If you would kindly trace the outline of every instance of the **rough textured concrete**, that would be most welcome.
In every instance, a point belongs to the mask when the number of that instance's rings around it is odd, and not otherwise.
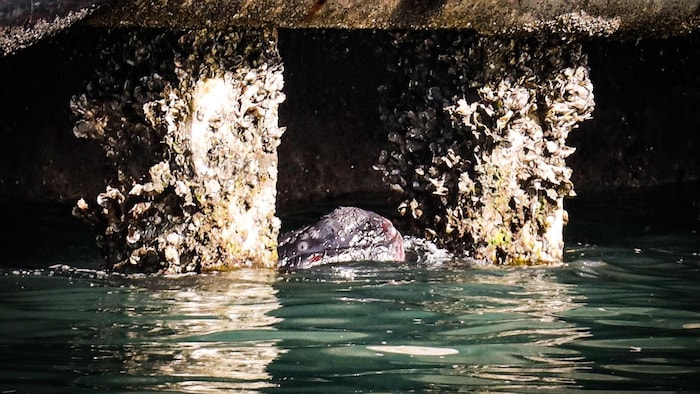
[[[671,39],[616,42],[597,40],[584,42],[598,101],[593,121],[585,123],[570,139],[579,151],[572,156],[573,180],[580,192],[699,179],[700,167],[697,154],[700,95],[698,36]],[[285,74],[290,101],[282,106],[281,123],[290,127],[283,140],[281,167],[287,176],[280,179],[281,204],[292,199],[332,197],[341,192],[382,191],[384,186],[370,167],[386,144],[377,106],[379,95],[376,88],[389,78],[383,67],[394,59],[387,49],[390,40],[387,32],[310,31],[287,30],[283,32],[279,47],[283,58],[290,59]],[[0,70],[13,77],[5,82],[0,109],[0,131],[7,144],[1,147],[3,165],[0,169],[0,193],[4,199],[53,201],[88,194],[84,188],[103,189],[103,179],[114,179],[107,173],[95,176],[95,168],[101,166],[101,157],[90,157],[89,142],[73,141],[66,104],[71,95],[81,92],[99,60],[94,49],[100,41],[112,39],[103,30],[82,27],[86,30],[69,31],[34,48],[0,60]],[[96,185],[91,185],[86,175],[91,176]]]
[[[585,36],[670,36],[689,33],[700,26],[700,0],[648,0],[641,3],[636,0],[454,0],[382,0],[369,2],[362,0],[258,0],[254,1],[226,0],[183,1],[177,0],[4,0],[0,6],[0,56],[13,53],[67,28],[81,19],[88,19],[93,25],[113,28],[124,27],[152,27],[173,29],[239,27],[317,28],[362,29],[470,29],[486,35],[529,35],[543,33]]]
[[[618,41],[600,39],[584,42],[584,51],[588,54],[597,105],[592,118],[570,135],[570,144],[578,150],[568,159],[573,170],[572,179],[579,194],[700,180],[700,156],[696,153],[700,143],[700,87],[700,35],[696,34],[687,37]],[[280,34],[280,52],[285,61],[285,92],[287,99],[280,107],[280,124],[287,127],[279,151],[281,164],[278,185],[278,202],[283,211],[298,201],[336,199],[347,193],[385,192],[380,172],[371,170],[381,151],[390,147],[379,114],[380,95],[376,88],[391,78],[386,66],[391,59],[386,49],[391,38],[385,32],[325,30],[282,30]],[[76,139],[72,134],[73,121],[67,104],[72,96],[82,91],[98,65],[98,54],[93,51],[100,41],[108,39],[107,30],[82,27],[66,32],[10,57],[0,58],[0,74],[8,75],[0,92],[0,135],[6,142],[0,146],[0,201],[73,202],[84,195],[95,195],[104,189],[108,175],[100,147],[93,141]]]
[[[483,34],[530,34],[534,32],[553,32],[591,36],[618,34],[670,35],[686,33],[698,27],[700,19],[700,1],[694,0],[567,0],[381,0],[374,1],[356,0],[262,0],[252,1],[230,0],[226,1],[216,0],[185,2],[178,0],[112,0],[90,21],[96,25],[115,27],[170,27],[187,28],[211,26],[273,26],[285,28],[399,29],[472,29]]]
[[[106,0],[61,0],[57,1],[47,0],[3,0],[0,4],[0,56],[9,55],[23,48],[33,45],[43,38],[53,35],[67,28],[76,22],[88,16]]]
[[[486,38],[467,32],[408,32],[396,35],[395,43],[397,60],[391,63],[396,76],[383,88],[386,97],[381,113],[393,146],[381,155],[377,168],[383,172],[385,181],[397,194],[401,216],[411,231],[449,248],[482,260],[504,264],[552,263],[561,261],[563,249],[562,231],[566,216],[562,198],[572,195],[571,170],[564,161],[574,150],[566,145],[567,135],[583,121],[589,118],[594,106],[591,82],[588,77],[587,59],[579,44],[558,39],[542,40],[521,40]]]
[[[276,244],[280,221],[275,216],[277,168],[277,149],[283,129],[277,126],[277,107],[284,100],[282,68],[276,46],[276,32],[263,29],[254,31],[208,31],[204,29],[181,33],[128,31],[116,34],[100,48],[101,65],[84,93],[74,96],[70,105],[78,120],[73,128],[76,137],[97,140],[103,148],[111,173],[106,190],[94,198],[80,199],[74,213],[93,226],[108,269],[123,271],[180,273],[250,267],[275,267],[277,262]]]

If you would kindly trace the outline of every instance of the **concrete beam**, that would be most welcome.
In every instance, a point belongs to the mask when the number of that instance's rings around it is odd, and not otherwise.
[[[107,0],[66,0],[58,1],[36,0],[5,0],[0,3],[0,57],[11,54],[19,50],[34,44],[43,38],[48,37],[68,28],[76,22],[83,19],[97,8],[102,3]]]
[[[379,0],[371,2],[360,0],[204,0],[195,2],[175,0],[5,0],[0,5],[0,56],[5,56],[65,29],[79,20],[86,19],[95,26],[110,27],[151,27],[172,29],[242,27],[376,29],[471,29],[485,35],[528,35],[546,33],[587,36],[644,36],[665,37],[689,33],[700,26],[700,0],[561,0]],[[92,16],[87,16],[101,6]]]
[[[287,28],[399,29],[472,29],[482,34],[493,35],[531,34],[541,32],[551,32],[592,36],[623,34],[662,36],[682,34],[692,31],[700,25],[700,0],[432,0],[205,0],[196,2],[175,0],[112,0],[90,18],[91,24],[112,27],[142,27],[195,28],[211,26],[242,26],[251,27],[270,26]]]

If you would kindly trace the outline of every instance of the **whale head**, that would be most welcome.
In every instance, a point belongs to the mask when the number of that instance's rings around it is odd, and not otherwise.
[[[279,240],[278,253],[279,257],[278,268],[287,270],[311,268],[319,265],[331,263],[366,260],[377,261],[403,261],[405,257],[403,238],[390,220],[376,213],[354,207],[340,207],[320,219],[317,223],[283,234]]]

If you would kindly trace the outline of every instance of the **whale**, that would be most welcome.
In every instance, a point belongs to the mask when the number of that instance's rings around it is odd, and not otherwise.
[[[356,261],[404,261],[405,255],[403,237],[390,220],[374,212],[355,207],[339,207],[321,218],[318,222],[283,234],[278,239],[278,269],[283,270],[306,269],[326,264]]]

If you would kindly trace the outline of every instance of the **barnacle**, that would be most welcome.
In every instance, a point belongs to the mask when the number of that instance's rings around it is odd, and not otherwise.
[[[202,29],[179,33],[133,32],[116,33],[99,51],[104,63],[83,93],[72,98],[71,108],[78,118],[73,131],[77,137],[97,139],[105,151],[108,165],[116,175],[106,191],[98,196],[95,207],[82,199],[73,212],[94,226],[108,267],[117,270],[184,272],[255,265],[270,267],[276,265],[276,244],[279,222],[274,216],[277,146],[284,129],[278,126],[277,106],[284,101],[282,67],[273,30],[214,30]]]
[[[465,32],[405,32],[394,34],[393,46],[397,56],[394,82],[385,86],[381,116],[388,130],[393,149],[382,153],[379,167],[391,189],[399,192],[397,199],[405,230],[435,238],[439,244],[483,259],[501,263],[552,262],[560,260],[562,251],[563,198],[573,194],[571,171],[563,160],[575,150],[565,145],[570,130],[590,116],[594,106],[592,86],[580,44],[569,40],[488,38]]]

